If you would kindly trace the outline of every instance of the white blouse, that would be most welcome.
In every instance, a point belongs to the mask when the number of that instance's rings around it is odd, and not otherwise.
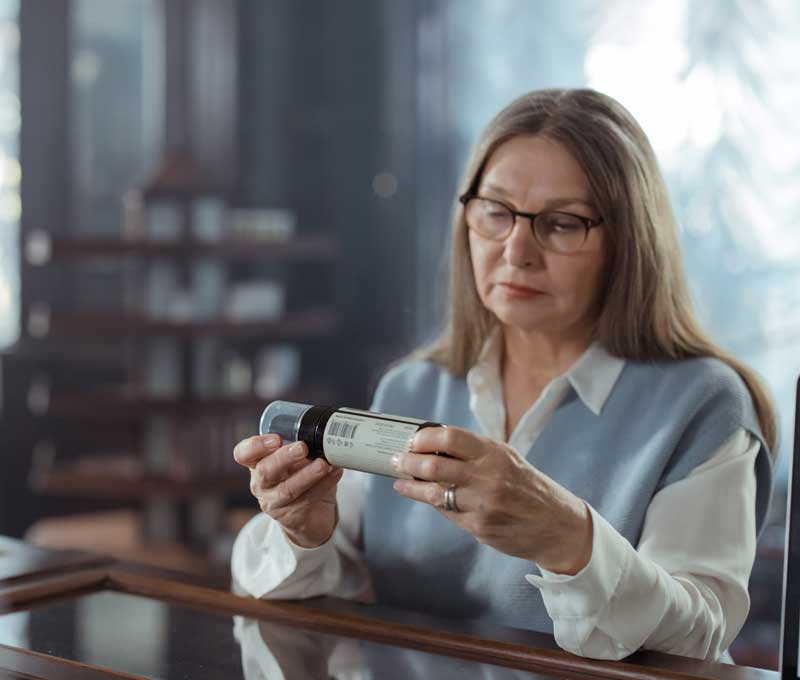
[[[542,575],[528,574],[526,580],[539,590],[554,625],[554,637],[560,648],[588,658],[620,659],[641,648],[711,660],[732,661],[726,650],[740,630],[749,611],[748,581],[756,553],[755,501],[756,481],[754,466],[760,443],[742,428],[685,478],[656,492],[648,507],[639,543],[636,549],[591,507],[594,546],[589,564],[575,576],[556,574],[532,564]],[[283,599],[330,595],[353,599],[372,600],[369,574],[360,551],[362,516],[371,475],[347,470],[338,487],[339,523],[330,540],[318,548],[306,549],[291,543],[275,521],[262,512],[244,525],[233,546],[232,562],[233,590],[260,598]],[[523,456],[531,447],[571,385],[588,408],[599,415],[624,365],[624,360],[611,356],[595,343],[567,372],[552,380],[520,420],[507,443]],[[499,367],[501,334],[490,336],[478,361],[467,375],[471,409],[485,435],[503,442],[506,421]]]

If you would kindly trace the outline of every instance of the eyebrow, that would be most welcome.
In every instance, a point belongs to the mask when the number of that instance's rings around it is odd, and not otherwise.
[[[549,208],[562,207],[567,205],[580,204],[585,206],[591,210],[597,210],[593,203],[586,199],[576,198],[556,198],[545,201],[545,206]],[[497,185],[491,184],[485,185],[485,189],[493,191],[511,199],[511,194],[505,189]]]

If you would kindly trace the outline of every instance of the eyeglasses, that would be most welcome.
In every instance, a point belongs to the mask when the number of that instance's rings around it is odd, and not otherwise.
[[[467,193],[458,198],[465,210],[465,220],[468,227],[480,235],[490,240],[503,241],[512,233],[517,216],[530,218],[534,237],[541,247],[550,251],[563,254],[575,253],[582,247],[588,238],[589,230],[603,224],[603,218],[592,219],[562,211],[548,211],[537,213],[528,213],[514,210],[498,201]]]

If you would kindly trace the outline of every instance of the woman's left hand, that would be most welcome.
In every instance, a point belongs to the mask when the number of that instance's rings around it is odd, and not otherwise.
[[[579,498],[528,463],[508,445],[457,427],[423,427],[409,441],[409,450],[395,459],[397,470],[424,481],[399,479],[393,486],[400,495],[433,505],[448,519],[471,534],[480,542],[507,554],[529,560],[550,571],[575,575],[588,564],[592,550],[592,521],[588,506]],[[455,484],[457,512],[444,510],[445,490]],[[431,455],[436,450],[452,457]]]

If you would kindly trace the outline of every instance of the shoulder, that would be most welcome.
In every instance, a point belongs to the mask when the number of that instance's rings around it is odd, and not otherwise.
[[[739,426],[762,437],[753,399],[744,381],[732,367],[717,358],[699,357],[689,359],[646,362],[627,361],[622,373],[609,398],[608,405],[608,416],[619,418],[629,427],[633,423],[638,423],[646,429],[657,423],[669,422],[678,430],[686,432],[690,436],[729,435]]]
[[[405,361],[394,366],[384,372],[377,385],[370,410],[381,411],[391,411],[399,414],[408,410],[409,406],[420,399],[425,395],[433,395],[441,391],[443,382],[452,379],[452,375],[433,361],[425,360],[417,361]]]
[[[731,366],[716,358],[700,357],[688,359],[652,362],[628,362],[623,372],[618,398],[615,402],[618,414],[623,413],[627,423],[631,417],[649,423],[671,421],[686,440],[703,440],[709,450],[718,446],[739,427],[755,434],[763,444],[763,437],[752,397],[743,379]]]
[[[683,360],[668,360],[653,362],[627,362],[625,371],[629,383],[636,389],[646,389],[655,400],[666,399],[673,403],[680,402],[691,404],[715,403],[743,413],[752,406],[751,397],[743,380],[733,368],[721,360],[711,357],[697,357]]]

